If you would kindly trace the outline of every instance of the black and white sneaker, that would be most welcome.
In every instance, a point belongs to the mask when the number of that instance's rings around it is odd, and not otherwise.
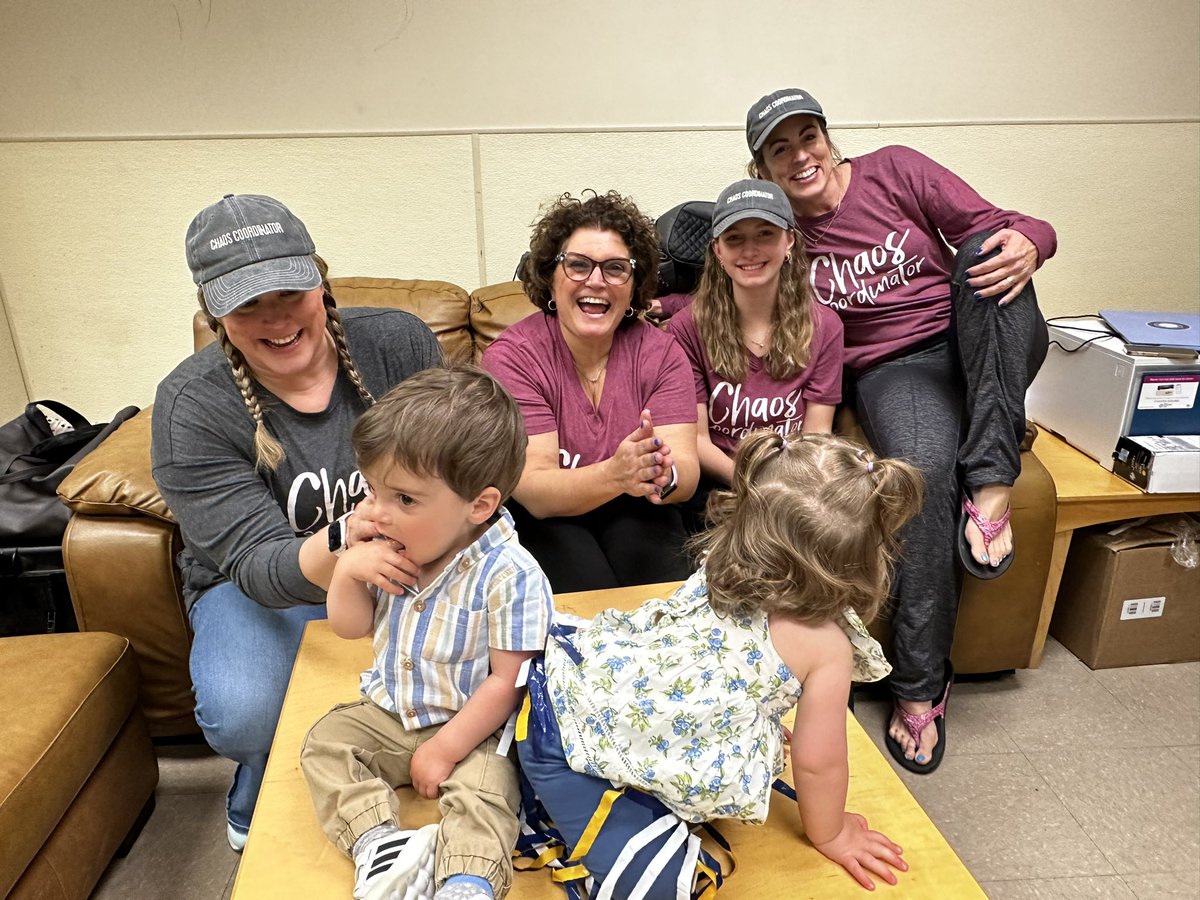
[[[368,843],[355,857],[356,870],[353,897],[357,900],[428,900],[434,893],[434,875],[436,856],[438,825],[431,824],[414,831],[390,831]]]

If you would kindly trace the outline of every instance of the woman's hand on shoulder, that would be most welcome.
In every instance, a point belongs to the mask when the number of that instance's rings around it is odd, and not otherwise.
[[[874,890],[875,886],[870,873],[874,874],[893,886],[898,882],[893,869],[907,872],[908,866],[902,857],[902,848],[880,832],[870,830],[866,819],[859,814],[847,811],[843,815],[843,824],[839,833],[829,841],[815,844],[816,848],[826,857],[842,866],[860,885],[868,890]]]
[[[984,241],[979,250],[979,255],[985,255],[1000,247],[1000,251],[997,255],[978,264],[967,270],[968,282],[980,299],[1000,296],[999,306],[1003,307],[1014,300],[1031,278],[1037,267],[1038,253],[1036,245],[1023,234],[1013,229],[1006,228],[1000,230]]]

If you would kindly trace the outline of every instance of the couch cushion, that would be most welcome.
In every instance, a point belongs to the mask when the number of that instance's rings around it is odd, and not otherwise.
[[[150,433],[152,404],[124,423],[101,444],[81,460],[57,490],[60,499],[75,512],[96,515],[148,515],[171,524],[175,521],[160,494],[151,474]]]
[[[475,360],[479,359],[488,346],[508,327],[538,311],[525,293],[521,281],[512,281],[482,287],[470,293],[470,326],[475,338]]]
[[[0,896],[4,896],[36,855],[97,766],[132,711],[137,697],[138,670],[128,641],[115,635],[97,632],[21,636],[0,639],[0,767],[0,831],[5,847],[0,875]]]
[[[413,280],[367,277],[350,277],[329,280],[339,307],[367,306],[374,307],[394,307],[413,313],[425,322],[437,338],[448,361],[469,361],[472,356],[473,345],[468,323],[469,299],[467,293],[461,288],[445,281]]]

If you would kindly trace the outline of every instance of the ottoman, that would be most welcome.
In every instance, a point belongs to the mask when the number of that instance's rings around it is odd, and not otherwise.
[[[129,844],[151,811],[158,772],[155,754],[137,703],[139,670],[127,639],[95,631],[0,638],[0,804],[0,897],[86,899],[115,854]]]

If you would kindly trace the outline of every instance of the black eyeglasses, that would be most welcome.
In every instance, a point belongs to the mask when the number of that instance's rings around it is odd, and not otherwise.
[[[636,260],[618,257],[599,261],[594,260],[585,255],[572,252],[558,254],[555,261],[561,263],[565,275],[571,280],[578,282],[585,282],[598,267],[604,281],[611,285],[622,285],[628,282],[636,266]]]

